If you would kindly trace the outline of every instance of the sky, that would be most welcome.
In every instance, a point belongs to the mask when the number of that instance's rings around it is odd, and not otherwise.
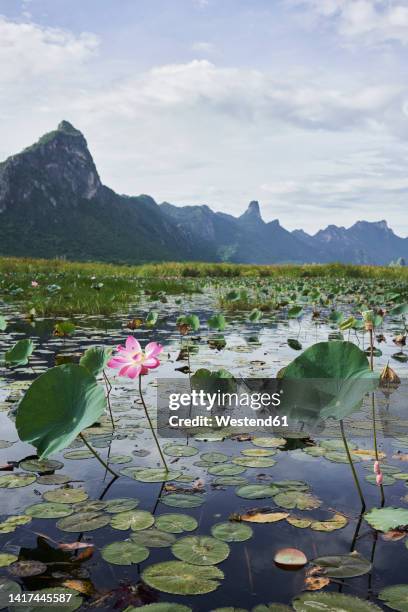
[[[133,195],[144,194],[179,205],[202,204],[236,215],[242,214],[250,200],[259,200],[264,220],[278,219],[288,229],[302,228],[311,233],[332,223],[348,227],[358,220],[386,220],[398,235],[408,234],[408,0],[0,0],[0,161],[21,150],[66,119],[84,133],[103,182],[119,193]]]

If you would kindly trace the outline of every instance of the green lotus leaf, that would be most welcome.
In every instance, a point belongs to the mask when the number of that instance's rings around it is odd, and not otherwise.
[[[166,505],[172,507],[190,508],[197,507],[201,505],[205,502],[205,497],[201,494],[193,494],[173,493],[161,497],[160,501]]]
[[[207,320],[207,324],[209,328],[214,329],[218,331],[224,331],[226,326],[226,322],[225,318],[223,314],[214,314]]]
[[[84,489],[80,488],[61,487],[57,489],[46,491],[43,495],[43,497],[46,501],[51,502],[70,504],[82,502],[88,498],[88,495]]]
[[[64,364],[50,369],[35,380],[26,393],[18,408],[16,423],[17,430],[21,440],[33,444],[37,449],[40,459],[45,458],[52,453],[66,448],[82,430],[96,422],[103,413],[106,407],[106,400],[103,388],[98,385],[94,377],[82,366],[73,364]]]
[[[0,331],[5,331],[7,327],[7,323],[5,318],[3,317],[5,316],[0,315]]]
[[[72,533],[86,531],[92,531],[107,526],[110,521],[110,516],[96,511],[92,512],[81,512],[70,515],[57,521],[56,526],[63,531]]]
[[[243,473],[246,469],[246,467],[239,465],[235,465],[232,463],[225,463],[213,465],[208,468],[208,473],[212,475],[221,476],[234,476]]]
[[[372,509],[364,515],[365,520],[376,530],[384,532],[401,527],[408,527],[408,509],[389,507],[383,508],[374,508]]]
[[[176,541],[176,537],[172,534],[167,532],[161,531],[154,527],[149,529],[148,529],[131,534],[131,539],[132,541],[149,548],[162,548],[170,546]]]
[[[335,578],[350,578],[364,575],[370,571],[373,565],[366,559],[356,552],[349,553],[351,554],[341,555],[325,556],[314,559],[311,563],[314,565],[319,567],[324,575]]]
[[[214,537],[221,540],[225,542],[240,542],[245,541],[251,538],[253,534],[252,528],[249,526],[242,523],[230,521],[230,522],[219,523],[214,525],[211,529],[211,532]]]
[[[104,560],[115,565],[131,565],[140,563],[147,559],[149,555],[149,551],[146,547],[134,542],[129,542],[125,541],[123,542],[113,542],[103,547],[101,551],[101,554]]]
[[[400,612],[408,612],[408,584],[399,584],[397,585],[389,586],[382,589],[378,595],[378,597],[381,601],[385,602],[386,605],[393,610],[396,610]]]
[[[373,603],[356,597],[339,593],[317,592],[307,592],[295,598],[292,602],[293,607],[296,612],[309,612],[314,609],[317,610],[335,611],[350,612],[381,612],[381,609]]]
[[[264,483],[266,484],[251,484],[245,485],[236,489],[235,493],[240,497],[246,499],[263,499],[272,497],[279,493],[279,488],[271,484]]]
[[[306,421],[312,423],[332,417],[336,419],[341,419],[360,408],[363,399],[366,393],[375,389],[379,381],[379,376],[371,372],[366,354],[352,342],[334,341],[316,343],[307,349],[281,371],[282,384],[281,403],[280,409],[289,419]]]
[[[195,518],[185,514],[179,513],[170,513],[168,514],[163,514],[157,517],[155,523],[157,528],[162,531],[177,534],[182,533],[185,531],[194,531],[198,527],[198,523]]]
[[[16,515],[14,516],[7,516],[6,520],[0,523],[0,533],[11,533],[15,531],[18,526],[30,523],[33,517],[26,515]]]
[[[164,468],[151,468],[147,467],[145,468],[129,467],[121,470],[120,473],[141,482],[145,482],[149,483],[156,482],[164,482],[174,480],[183,473],[181,471],[171,470],[167,470]]]
[[[249,448],[242,451],[241,450],[241,454],[247,457],[267,457],[272,456],[276,454],[276,450],[275,450],[271,448]]]
[[[147,585],[160,591],[178,595],[196,595],[209,593],[217,589],[220,584],[220,580],[224,578],[223,572],[215,566],[201,566],[193,565],[180,561],[166,561],[168,562],[158,563],[150,566],[142,572],[142,578]]]
[[[82,599],[77,591],[68,588],[60,587],[48,587],[34,592],[40,598],[47,595],[56,596],[64,594],[71,594],[71,598],[68,603],[61,604],[57,607],[65,612],[73,612],[82,606]],[[20,605],[13,605],[12,608],[13,612],[51,612],[52,608],[49,604],[35,604],[31,605],[28,603]]]
[[[175,557],[181,560],[194,565],[214,565],[223,561],[229,556],[230,550],[229,546],[225,543],[216,538],[208,536],[187,536],[177,540],[171,549]]]
[[[322,502],[314,496],[312,494],[295,490],[290,490],[279,493],[274,496],[274,500],[277,505],[287,509],[292,509],[296,508],[300,510],[311,510],[319,507]]]
[[[114,514],[132,510],[138,506],[139,500],[135,498],[115,498],[107,501],[105,507],[106,512]]]
[[[112,354],[112,349],[108,348],[98,347],[91,347],[86,350],[84,354],[79,361],[80,365],[87,369],[89,373],[95,377],[99,376],[107,366],[107,364]]]
[[[234,464],[250,468],[266,468],[271,467],[276,464],[275,460],[268,457],[237,457],[232,459],[232,461]]]
[[[7,365],[14,367],[27,364],[32,353],[34,349],[34,345],[31,339],[22,339],[17,342],[12,348],[5,353],[5,361]]]
[[[64,464],[61,461],[43,459],[45,460],[35,459],[28,459],[20,462],[19,467],[25,471],[36,472],[40,473],[45,472],[58,470],[62,468]]]
[[[121,512],[113,515],[110,520],[110,524],[114,529],[123,530],[131,529],[136,531],[148,528],[153,525],[155,520],[153,515],[150,512],[142,510],[128,510],[130,511]]]
[[[53,503],[43,502],[45,503],[40,503],[29,506],[24,511],[30,516],[36,518],[44,519],[59,518],[71,515],[73,513],[73,509],[66,503]]]
[[[204,461],[211,464],[217,464],[226,462],[228,459],[228,455],[225,454],[220,452],[208,452],[206,453],[202,453],[200,457]]]
[[[71,481],[72,477],[64,474],[43,474],[37,477],[37,484],[48,485],[62,485],[66,484]]]
[[[223,476],[216,478],[213,482],[215,485],[220,486],[238,486],[236,487],[242,486],[248,483],[248,479],[238,476]]]
[[[180,444],[172,444],[164,447],[163,452],[168,455],[174,457],[187,457],[195,455],[199,452],[197,448]]]
[[[272,448],[276,448],[282,446],[286,444],[286,440],[284,438],[276,437],[256,437],[252,439],[252,444],[258,447]]]
[[[17,561],[18,557],[16,555],[8,553],[0,553],[0,568],[2,567],[6,567]]]
[[[14,474],[13,473],[0,476],[0,488],[15,488],[24,487],[34,483],[37,479],[35,475],[22,473],[18,473]]]
[[[17,595],[21,594],[22,590],[20,585],[16,582],[9,579],[5,577],[0,577],[0,610],[4,608],[8,608],[10,601],[11,596],[15,597]]]

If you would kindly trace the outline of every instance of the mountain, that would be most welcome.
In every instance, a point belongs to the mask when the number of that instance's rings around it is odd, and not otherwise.
[[[253,200],[240,218],[213,210],[208,206],[175,206],[166,202],[159,205],[148,195],[131,197],[118,194],[102,184],[84,136],[67,121],[62,121],[56,130],[45,135],[34,145],[0,163],[0,255],[9,255],[52,258],[57,256],[75,260],[95,260],[128,263],[169,260],[228,261],[236,263],[319,262],[337,261],[355,263],[388,264],[391,260],[408,259],[408,239],[397,237],[384,221],[372,223],[361,220],[348,229],[331,225],[312,236],[302,230],[288,231],[275,220],[266,223],[262,218],[259,203]]]
[[[386,265],[393,260],[401,257],[406,259],[408,252],[408,239],[399,237],[388,226],[385,220],[376,222],[358,221],[349,228],[330,225],[319,231],[313,237],[301,230],[294,230],[293,234],[306,245],[314,249],[318,261],[325,262],[336,261],[347,263]]]

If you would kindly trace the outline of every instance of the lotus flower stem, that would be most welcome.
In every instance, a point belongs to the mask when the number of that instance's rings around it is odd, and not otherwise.
[[[375,403],[374,392],[371,393],[372,407],[372,414],[373,434],[374,448],[377,465],[379,464],[379,459],[377,439],[376,417],[375,408]],[[372,372],[374,368],[373,351],[374,353],[373,335],[373,328],[371,325],[369,329],[370,349],[370,368]],[[381,495],[381,505],[383,506],[385,502],[384,487],[381,481],[380,487]]]
[[[93,448],[88,442],[81,432],[79,436],[90,451],[96,458],[105,468],[106,470],[110,472],[113,476],[118,477],[118,474],[111,469],[108,465]]]
[[[358,478],[352,459],[350,452],[345,435],[344,430],[343,422],[344,421],[340,420],[340,426],[341,434],[348,459],[352,473],[355,484],[360,498],[362,506],[362,511],[364,511],[366,507],[365,499],[364,498]]]
[[[139,393],[145,413],[147,419],[158,450],[163,464],[165,468],[166,472],[170,472],[168,467],[161,448],[154,429],[144,398],[142,391],[141,375],[139,375]]]
[[[112,412],[110,398],[110,394],[112,390],[112,386],[105,372],[106,371],[103,371],[103,375],[105,383],[106,389],[106,395],[108,407],[109,410],[112,427],[115,431],[115,426]]]

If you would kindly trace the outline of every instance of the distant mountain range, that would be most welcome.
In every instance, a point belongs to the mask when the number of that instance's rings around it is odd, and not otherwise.
[[[240,217],[212,211],[207,205],[176,206],[166,202],[159,205],[148,195],[131,197],[118,194],[102,184],[84,136],[67,121],[62,121],[56,130],[44,136],[35,144],[0,164],[0,255],[26,256],[51,258],[64,256],[73,260],[93,260],[130,263],[170,260],[222,261],[261,264],[292,262],[334,262],[385,265],[400,258],[408,259],[408,239],[397,236],[387,225],[386,221],[373,222],[359,221],[348,229],[331,225],[312,236],[302,230],[286,231],[277,220],[266,223],[262,219],[258,202],[253,201]]]

